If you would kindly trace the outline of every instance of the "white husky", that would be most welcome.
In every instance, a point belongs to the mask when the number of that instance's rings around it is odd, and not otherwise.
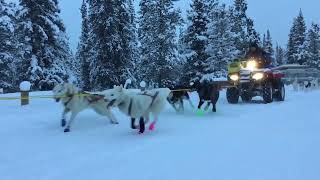
[[[69,132],[70,130],[71,125],[75,118],[78,113],[88,108],[92,108],[95,112],[101,115],[106,116],[109,118],[112,124],[118,124],[118,122],[115,117],[110,110],[107,103],[104,99],[104,96],[88,93],[80,93],[74,85],[67,83],[63,83],[65,84],[60,84],[55,86],[53,90],[54,99],[58,102],[61,101],[64,107],[63,114],[62,112],[61,127],[65,127],[64,132]],[[66,120],[66,114],[71,111],[71,116],[69,122],[68,120],[68,124]]]
[[[125,89],[121,86],[114,86],[114,88],[110,90],[104,92],[105,99],[108,103],[108,107],[118,107],[120,111],[132,118],[131,119],[131,127],[134,129],[138,129],[134,123],[136,118],[140,118],[139,124],[140,128],[139,127],[140,133],[143,133],[145,129],[145,123],[148,123],[150,113],[153,115],[154,119],[149,128],[149,130],[153,131],[158,120],[159,115],[164,109],[167,102],[167,97],[171,91],[167,88],[155,89],[142,92],[133,92]],[[146,119],[146,121],[143,120]]]

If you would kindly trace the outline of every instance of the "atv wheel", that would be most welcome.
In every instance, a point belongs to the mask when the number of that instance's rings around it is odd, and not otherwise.
[[[227,99],[230,104],[237,104],[239,100],[239,90],[237,88],[233,87],[232,88],[228,88],[227,91],[226,96],[227,94]]]
[[[274,95],[275,102],[276,101],[284,101],[285,99],[285,87],[282,81],[280,81],[278,87],[277,91]]]
[[[244,102],[248,102],[252,100],[252,94],[251,96],[250,92],[244,92],[241,96],[242,101]]]
[[[263,86],[262,92],[263,94],[263,99],[265,103],[271,103],[273,100],[273,87],[271,82],[267,81],[266,81]]]

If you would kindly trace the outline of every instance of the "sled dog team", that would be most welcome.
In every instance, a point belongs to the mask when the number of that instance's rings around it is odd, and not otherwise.
[[[91,108],[98,114],[108,117],[108,118],[112,124],[118,124],[118,121],[111,111],[111,108],[117,108],[131,119],[131,128],[139,130],[139,133],[144,133],[145,129],[145,124],[148,124],[150,120],[150,114],[154,118],[149,127],[150,132],[154,130],[160,114],[164,109],[168,101],[178,113],[184,111],[183,100],[187,100],[192,108],[193,106],[187,91],[179,91],[171,90],[168,88],[160,88],[151,90],[147,90],[139,92],[132,90],[123,88],[122,86],[114,86],[114,88],[99,92],[81,92],[74,86],[68,83],[64,83],[55,86],[53,90],[53,95],[56,102],[61,102],[63,106],[63,110],[61,120],[61,126],[64,127],[64,132],[70,132],[71,127],[78,113],[86,109]],[[199,83],[193,86],[198,92],[200,100],[198,107],[200,109],[203,104],[207,101],[206,111],[212,102],[213,107],[212,111],[216,113],[216,103],[219,97],[219,91],[216,87]],[[67,113],[72,113],[68,122],[66,119]],[[139,126],[135,122],[137,118],[139,121]]]

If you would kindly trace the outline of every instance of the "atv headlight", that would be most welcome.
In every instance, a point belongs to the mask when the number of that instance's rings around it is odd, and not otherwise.
[[[233,74],[229,76],[232,81],[238,81],[240,78],[238,74]]]
[[[255,80],[260,80],[264,78],[264,74],[262,73],[256,73],[251,77]]]
[[[247,66],[245,67],[251,71],[255,70],[257,67],[257,62],[254,60],[249,60],[246,65]]]

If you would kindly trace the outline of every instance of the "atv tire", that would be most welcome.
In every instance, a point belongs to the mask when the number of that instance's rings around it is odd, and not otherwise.
[[[250,92],[244,92],[241,96],[242,101],[245,102],[250,102],[252,99],[252,94],[251,96]]]
[[[285,99],[285,87],[282,81],[280,81],[278,85],[277,92],[275,92],[274,96],[274,100],[277,101],[284,101]]]
[[[268,81],[266,81],[263,86],[262,91],[263,99],[265,103],[272,103],[273,101],[273,91],[274,93],[272,83]]]
[[[227,99],[227,101],[231,104],[237,104],[239,101],[239,90],[237,88],[233,87],[232,88],[228,88],[226,93]]]

